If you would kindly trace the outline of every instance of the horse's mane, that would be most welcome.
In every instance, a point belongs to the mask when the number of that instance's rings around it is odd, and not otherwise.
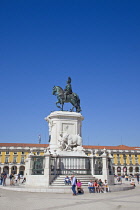
[[[63,90],[60,86],[56,86],[59,87],[61,90],[62,92]]]

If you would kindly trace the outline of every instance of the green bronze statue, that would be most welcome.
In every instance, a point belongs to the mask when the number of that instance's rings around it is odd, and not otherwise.
[[[72,78],[68,77],[67,84],[64,90],[59,86],[55,86],[54,85],[52,94],[57,96],[58,101],[56,102],[56,106],[61,109],[62,112],[63,110],[64,103],[68,103],[70,102],[73,106],[71,110],[69,111],[73,111],[75,107],[76,111],[77,112],[81,112],[80,101],[79,96],[75,93],[72,92],[71,79]],[[58,103],[62,105],[62,107],[61,107],[57,105]]]

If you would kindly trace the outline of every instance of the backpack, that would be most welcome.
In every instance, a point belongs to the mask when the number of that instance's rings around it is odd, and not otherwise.
[[[77,184],[77,179],[75,179],[75,183]]]

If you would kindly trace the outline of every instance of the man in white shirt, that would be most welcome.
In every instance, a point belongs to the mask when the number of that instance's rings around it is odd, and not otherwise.
[[[94,192],[94,190],[93,181],[91,179],[90,182],[88,184],[88,188],[90,193],[93,192]]]
[[[75,176],[73,174],[71,178],[71,183],[72,187],[73,195],[76,195],[76,190],[75,187],[76,189],[76,184],[77,180]]]

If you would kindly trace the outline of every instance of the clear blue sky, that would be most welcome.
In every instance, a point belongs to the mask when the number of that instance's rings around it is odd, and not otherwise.
[[[47,0],[38,1],[34,0],[1,0],[0,3],[0,106],[0,142],[38,143],[38,135],[41,134],[42,139],[42,143],[48,143],[48,125],[44,118],[54,110],[58,110],[55,105],[56,97],[52,95],[52,86],[58,85],[64,88],[66,84],[67,77],[71,75],[73,91],[77,93],[81,100],[82,114],[85,118],[83,122],[82,132],[83,134],[83,144],[90,145],[114,145],[125,144],[131,146],[140,146],[140,1],[118,0],[117,1],[107,0]],[[64,108],[66,109],[70,106],[66,104]]]

